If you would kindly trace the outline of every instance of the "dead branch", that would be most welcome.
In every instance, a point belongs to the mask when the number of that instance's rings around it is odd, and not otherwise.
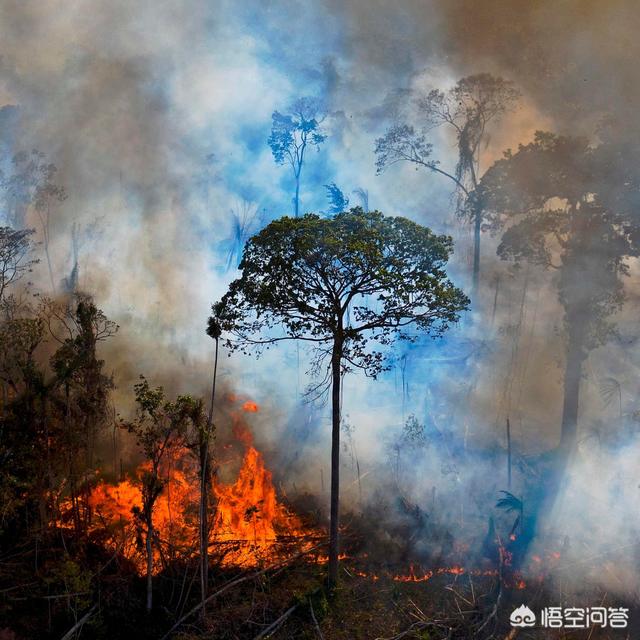
[[[433,627],[442,628],[444,626],[435,622],[419,621],[414,623],[408,628],[404,631],[397,635],[387,638],[383,637],[379,637],[374,640],[399,640],[414,632],[419,631],[428,627]]]
[[[280,627],[293,612],[297,609],[298,605],[296,604],[283,613],[281,616],[268,627],[253,639],[256,640],[261,640],[270,636]]]
[[[228,582],[222,587],[195,606],[178,620],[167,632],[160,640],[165,640],[185,621],[200,610],[206,604],[227,591],[237,585],[259,577],[274,569],[278,569],[310,553],[327,544],[323,543],[299,553],[285,560],[276,563],[258,571],[235,579]]]
[[[319,626],[318,622],[316,618],[311,599],[309,599],[309,603],[311,615],[319,640],[324,640],[324,638]]]
[[[93,614],[97,607],[96,603],[60,640],[71,640],[74,636],[76,632],[80,630],[83,626]]]

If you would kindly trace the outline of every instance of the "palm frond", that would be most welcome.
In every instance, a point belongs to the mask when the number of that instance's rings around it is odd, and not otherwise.
[[[503,497],[499,498],[495,506],[500,509],[504,510],[507,514],[515,511],[522,512],[523,508],[523,504],[522,500],[517,497],[513,494],[507,491],[500,491],[500,493],[504,494]]]
[[[599,386],[600,394],[605,406],[608,407],[615,398],[620,398],[621,392],[621,385],[619,381],[612,377],[606,377],[601,380]]]

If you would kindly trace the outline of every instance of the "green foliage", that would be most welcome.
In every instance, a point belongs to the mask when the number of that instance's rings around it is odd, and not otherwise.
[[[201,412],[201,402],[187,395],[180,396],[173,402],[167,400],[162,387],[152,388],[146,378],[141,374],[140,382],[134,385],[135,398],[138,405],[138,414],[132,422],[125,422],[122,426],[134,435],[146,458],[151,461],[154,468],[158,466],[167,449],[183,442],[190,419],[194,421]]]
[[[80,609],[87,607],[91,601],[91,587],[92,575],[89,570],[82,567],[79,562],[73,559],[70,556],[66,555],[59,561],[51,563],[47,566],[47,571],[44,578],[44,583],[49,586],[54,593],[61,594],[66,594],[76,602],[76,606]]]
[[[299,218],[284,217],[271,223],[247,243],[240,267],[242,276],[230,284],[228,293],[213,307],[222,329],[231,335],[226,344],[232,349],[258,349],[283,339],[300,339],[315,345],[320,359],[327,353],[325,346],[336,339],[340,342],[346,370],[350,367],[362,368],[368,375],[375,376],[385,368],[383,352],[378,347],[388,345],[396,338],[412,341],[418,338],[413,329],[442,334],[468,304],[467,297],[446,278],[445,265],[452,250],[451,238],[434,234],[427,228],[402,217],[387,217],[377,211],[364,213],[359,207],[327,219],[311,213]]]

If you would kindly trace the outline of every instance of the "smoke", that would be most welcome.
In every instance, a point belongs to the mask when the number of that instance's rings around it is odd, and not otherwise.
[[[481,161],[485,168],[507,148],[530,140],[536,128],[594,136],[599,121],[611,116],[633,133],[639,101],[637,77],[639,11],[633,2],[490,2],[359,1],[314,3],[268,2],[259,8],[249,3],[184,0],[172,3],[83,0],[75,2],[5,0],[0,5],[0,105],[13,105],[9,126],[1,126],[3,149],[44,151],[58,169],[57,180],[69,194],[51,213],[51,253],[56,286],[72,271],[71,230],[75,222],[80,230],[80,284],[121,327],[118,337],[104,347],[104,357],[116,376],[119,401],[125,402],[140,372],[173,392],[207,392],[212,344],[203,331],[209,308],[235,274],[226,268],[233,231],[232,209],[247,204],[266,220],[291,212],[291,176],[274,163],[267,145],[272,113],[302,95],[320,95],[327,105],[327,141],[303,168],[302,210],[327,209],[322,185],[334,182],[356,203],[355,188],[367,189],[371,206],[393,215],[405,215],[456,237],[456,256],[451,268],[455,282],[468,286],[469,229],[454,219],[450,185],[407,165],[376,177],[373,146],[408,89],[451,86],[462,76],[487,71],[514,81],[524,94],[519,108],[494,129]],[[468,320],[441,343],[424,342],[397,352],[392,371],[377,382],[349,377],[345,389],[345,413],[354,430],[348,445],[364,473],[387,463],[389,435],[413,413],[435,433],[454,433],[468,450],[504,446],[505,417],[512,417],[514,446],[521,453],[537,453],[556,444],[561,410],[562,312],[550,277],[532,267],[528,274],[511,272],[495,257],[496,239],[485,238],[482,262],[485,295],[478,308],[484,322]],[[222,359],[221,383],[273,408],[256,420],[258,442],[311,492],[328,483],[328,431],[323,407],[300,407],[299,396],[306,383],[304,352],[283,349],[258,362],[243,358]],[[587,372],[582,405],[583,423],[611,420],[613,408],[603,405],[598,383],[607,376],[622,380],[626,402],[631,408],[635,349],[614,343],[600,349]],[[416,482],[418,501],[442,478],[441,460],[436,455],[421,463],[427,483]],[[444,135],[435,148],[444,167],[454,168],[456,149]],[[471,485],[486,481],[492,470],[477,456],[477,472],[464,480]],[[581,514],[583,531],[606,512],[606,507]],[[633,335],[632,314],[627,310],[619,318],[623,336]],[[588,459],[575,469],[575,478],[585,478],[599,459]],[[41,289],[52,294],[43,263],[35,275]],[[630,458],[627,450],[605,462],[612,467]],[[617,479],[603,479],[603,491],[610,493]],[[33,211],[27,224],[40,228]],[[295,442],[285,456],[282,442]],[[314,454],[322,463],[310,468]]]

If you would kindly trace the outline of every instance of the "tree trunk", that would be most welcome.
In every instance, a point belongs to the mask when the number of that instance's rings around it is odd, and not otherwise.
[[[480,209],[474,213],[474,245],[473,264],[472,287],[472,301],[475,302],[477,300],[478,294],[480,271],[480,255],[481,233],[482,213]]]
[[[585,355],[579,333],[570,332],[564,379],[564,394],[560,446],[563,451],[569,454],[576,444],[579,404],[579,395],[582,372],[582,366],[585,359]]]
[[[339,501],[340,441],[340,397],[341,375],[342,342],[336,338],[334,342],[331,365],[332,369],[332,434],[330,518],[329,561],[328,583],[330,589],[336,588],[338,577],[339,537]]]
[[[152,609],[153,587],[153,559],[152,542],[153,530],[152,517],[147,517],[147,532],[145,544],[146,545],[147,563],[146,590],[146,609],[147,613],[151,613]]]
[[[208,551],[209,529],[208,525],[209,511],[210,469],[210,443],[213,427],[213,416],[216,386],[219,341],[216,337],[215,341],[214,364],[212,382],[211,398],[204,440],[201,444],[200,459],[201,472],[200,503],[200,536],[201,588],[202,616],[206,615],[205,601],[207,596],[208,578]]]
[[[295,218],[299,218],[299,201],[300,179],[300,175],[296,173],[296,185],[294,201],[294,210]]]

